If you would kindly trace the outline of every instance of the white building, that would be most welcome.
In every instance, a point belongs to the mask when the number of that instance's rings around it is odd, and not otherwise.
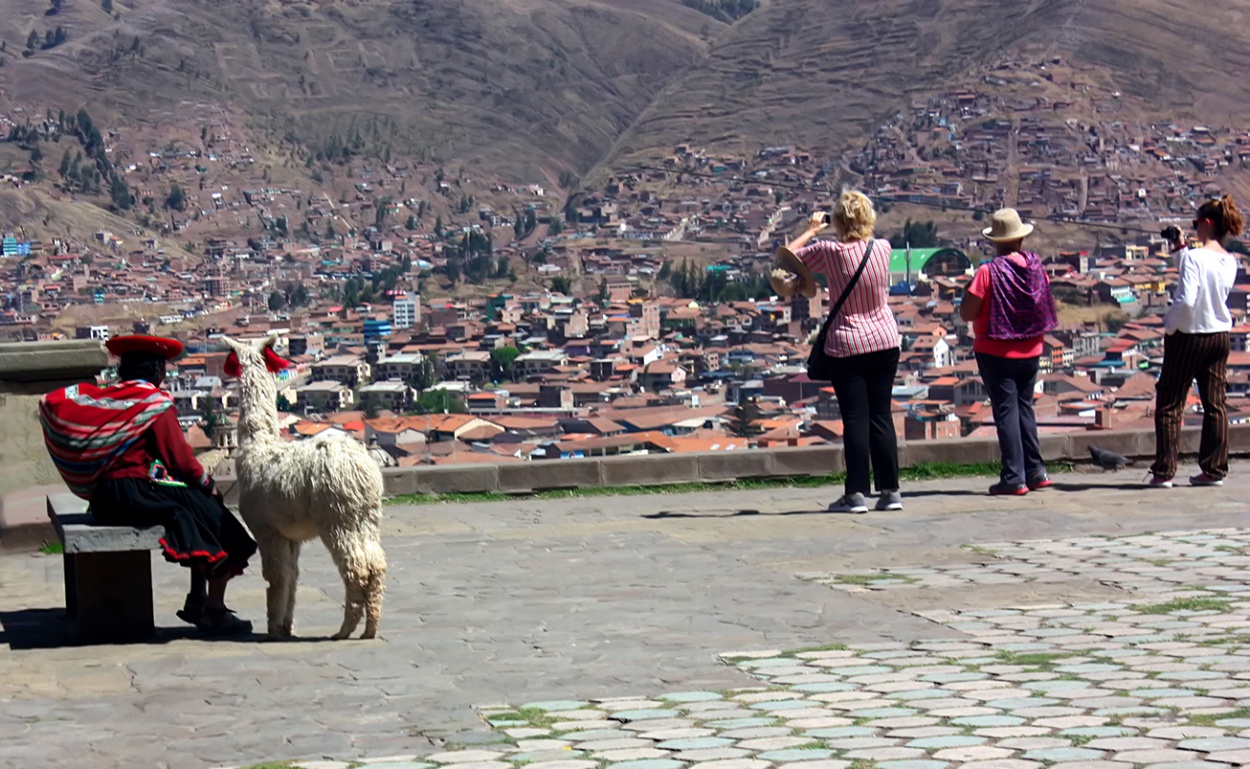
[[[392,307],[392,328],[413,328],[421,322],[421,316],[419,302],[414,298],[404,298],[394,300]]]

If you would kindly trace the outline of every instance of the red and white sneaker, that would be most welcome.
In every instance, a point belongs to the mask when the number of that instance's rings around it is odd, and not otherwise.
[[[1204,473],[1189,477],[1189,481],[1192,486],[1203,487],[1217,487],[1222,486],[1224,482],[1222,478],[1216,478]]]
[[[1147,485],[1150,488],[1154,488],[1169,489],[1173,488],[1174,482],[1173,478],[1167,478],[1155,475],[1151,475]]]

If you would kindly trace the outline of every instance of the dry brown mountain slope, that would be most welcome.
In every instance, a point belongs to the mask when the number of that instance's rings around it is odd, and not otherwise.
[[[0,101],[75,109],[85,105],[106,126],[115,118],[143,120],[145,115],[175,108],[182,101],[228,103],[247,112],[256,126],[315,146],[333,131],[346,133],[352,125],[398,152],[456,162],[493,161],[522,172],[568,168],[584,170],[594,164],[670,78],[703,56],[708,35],[726,26],[673,0],[389,0],[322,2],[299,0],[114,0],[115,17],[104,13],[98,0],[65,0],[60,14],[46,17],[47,0],[0,0],[7,65],[0,69]],[[69,31],[69,42],[26,58],[19,55],[31,30],[41,35],[61,24]]]
[[[670,84],[619,142],[606,166],[623,167],[633,158],[656,157],[684,140],[750,150],[761,145],[795,143],[836,153],[911,100],[975,78],[983,67],[1027,50],[1061,57],[1131,95],[1151,99],[1158,112],[1149,118],[1198,117],[1208,111],[1212,119],[1245,118],[1250,108],[1250,5],[1243,0],[1219,0],[1198,4],[1180,0],[793,0],[775,0],[720,36],[704,63]]]

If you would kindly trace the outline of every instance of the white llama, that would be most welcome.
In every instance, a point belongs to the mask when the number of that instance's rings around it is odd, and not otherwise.
[[[339,570],[346,589],[344,620],[334,639],[347,638],[356,628],[363,612],[367,620],[362,638],[374,638],[378,630],[387,562],[380,541],[383,482],[379,466],[370,458],[364,445],[352,439],[325,438],[286,443],[279,435],[276,385],[266,363],[266,348],[271,348],[277,337],[273,336],[256,345],[221,337],[238,358],[240,399],[237,459],[241,515],[257,540],[267,592],[268,635],[272,638],[291,637],[298,574],[298,559],[302,543],[320,536]]]

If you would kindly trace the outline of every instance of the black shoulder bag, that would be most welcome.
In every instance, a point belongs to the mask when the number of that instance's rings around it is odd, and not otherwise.
[[[835,359],[827,354],[825,349],[827,336],[832,322],[839,314],[850,293],[859,280],[872,255],[874,242],[869,240],[864,256],[856,271],[831,309],[814,341],[807,363],[807,375],[811,381],[833,381],[837,364]]]

